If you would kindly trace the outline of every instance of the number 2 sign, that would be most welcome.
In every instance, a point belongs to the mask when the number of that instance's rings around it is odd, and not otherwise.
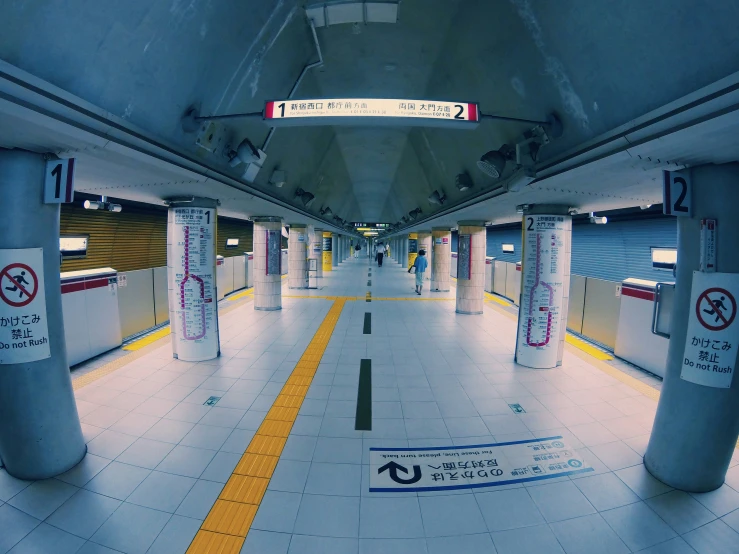
[[[74,182],[75,158],[60,160],[49,160],[46,165],[44,191],[44,203],[50,204],[57,203],[69,203],[73,201],[74,195]]]
[[[692,185],[690,177],[687,172],[677,172],[663,171],[663,214],[668,215],[692,217]]]

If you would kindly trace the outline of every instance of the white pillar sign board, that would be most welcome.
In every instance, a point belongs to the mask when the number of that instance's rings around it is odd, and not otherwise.
[[[735,371],[739,341],[739,320],[737,320],[737,298],[739,298],[739,274],[696,272],[693,275],[688,326],[681,375],[681,379],[694,383],[715,388],[730,388]]]
[[[472,236],[467,234],[463,234],[458,237],[457,277],[459,279],[469,280],[471,277],[471,244]]]
[[[176,290],[174,297],[177,304],[172,307],[174,312],[173,346],[175,356],[185,361],[201,361],[215,358],[218,354],[218,330],[217,326],[215,278],[215,236],[216,210],[212,208],[170,208],[169,218],[170,256],[170,286]]]
[[[39,248],[0,250],[0,365],[4,365],[31,362],[49,358],[50,350],[44,282],[43,259],[43,249]]]
[[[266,230],[267,237],[266,244],[266,275],[280,275],[282,266],[281,261],[282,257],[281,240],[281,235],[279,231],[273,230]]]
[[[516,362],[532,368],[554,368],[558,362],[558,354],[566,256],[565,249],[568,217],[554,215],[528,215],[524,217],[523,236],[524,247],[523,274],[516,352]]]

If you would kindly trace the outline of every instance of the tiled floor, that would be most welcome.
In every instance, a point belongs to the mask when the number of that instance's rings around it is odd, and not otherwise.
[[[168,343],[76,392],[89,453],[79,466],[55,479],[31,483],[19,481],[0,470],[0,553],[184,553],[295,365],[331,306],[332,300],[287,297],[337,295],[362,297],[346,303],[241,552],[251,554],[442,554],[468,552],[516,554],[649,552],[653,553],[739,553],[739,467],[735,459],[724,486],[709,494],[688,494],[673,490],[650,477],[641,463],[655,412],[655,402],[567,352],[563,367],[545,371],[528,369],[512,363],[515,323],[488,305],[483,316],[455,316],[453,301],[365,301],[368,261],[351,260],[325,278],[322,291],[287,291],[282,312],[255,312],[250,302],[221,317],[222,358],[197,364],[173,361]],[[561,435],[596,471],[555,480],[449,492],[369,493],[369,448],[481,444],[556,435]],[[372,265],[372,297],[413,297],[413,278],[391,261],[381,269]],[[361,358],[372,359],[373,431],[354,431],[359,369]],[[372,312],[372,334],[363,334],[364,312]],[[527,412],[515,415],[507,404],[519,403]],[[202,404],[211,396],[222,397],[214,408]]]

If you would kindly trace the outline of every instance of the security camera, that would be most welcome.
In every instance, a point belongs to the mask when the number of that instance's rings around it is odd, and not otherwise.
[[[590,216],[589,219],[590,223],[599,224],[606,224],[608,220],[606,216],[600,216],[602,217],[595,216],[594,212],[590,212]]]
[[[235,167],[242,163],[247,164],[257,162],[260,160],[260,153],[247,137],[237,146],[236,150],[228,150],[229,163],[231,167]]]

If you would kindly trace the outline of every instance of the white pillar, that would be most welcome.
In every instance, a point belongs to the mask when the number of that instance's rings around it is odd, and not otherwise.
[[[523,228],[520,308],[518,314],[518,321],[515,362],[531,368],[546,369],[561,365],[564,349],[569,299],[571,244],[572,220],[568,213],[568,206],[552,205],[537,205],[525,212],[522,220]]]
[[[332,267],[338,267],[340,259],[340,235],[332,232],[331,237],[332,263]]]
[[[306,226],[302,224],[289,224],[290,231],[288,237],[288,287],[291,289],[304,289],[308,287],[307,266],[307,262],[308,252],[307,247],[309,240]]]
[[[30,480],[51,478],[72,468],[85,456],[86,448],[75,403],[67,358],[61,296],[59,244],[59,204],[42,203],[47,163],[42,155],[17,149],[7,150],[0,148],[0,254],[2,258],[1,270],[13,263],[23,263],[35,270],[36,280],[30,277],[26,280],[35,291],[27,290],[27,294],[35,295],[34,299],[21,298],[20,290],[14,291],[13,300],[29,302],[24,306],[11,306],[5,302],[0,308],[0,341],[12,347],[0,351],[0,458],[11,476]],[[37,342],[46,341],[28,348],[29,332]],[[21,267],[7,272],[15,277]],[[2,286],[12,288],[5,277]],[[0,534],[10,532],[8,526]],[[19,339],[18,333],[27,337]]]
[[[691,294],[700,295],[699,289],[693,290],[695,278],[703,281],[709,274],[700,273],[700,223],[703,218],[716,219],[716,270],[722,274],[739,274],[739,220],[736,215],[736,208],[739,203],[739,163],[720,165],[703,165],[687,170],[692,179],[692,217],[677,217],[678,257],[667,364],[655,421],[644,460],[651,474],[672,487],[690,492],[704,492],[716,489],[723,483],[733,454],[739,433],[739,378],[737,374],[737,344],[735,340],[728,341],[732,348],[716,350],[710,332],[698,325],[701,335],[688,334],[689,319],[695,318],[698,307]],[[712,365],[732,368],[729,388],[718,388],[683,379],[697,377],[689,370],[683,375],[683,358],[693,352],[694,340],[711,346],[704,351]],[[734,306],[734,316],[726,330],[736,329],[739,322],[736,312],[739,306]],[[729,289],[738,305],[736,289]],[[728,372],[724,370],[719,377],[725,377]],[[732,307],[727,300],[727,311]],[[706,378],[699,373],[700,381]]]
[[[451,248],[451,230],[444,228],[432,228],[433,246],[431,280],[431,291],[436,292],[447,292],[450,290]]]
[[[255,310],[272,311],[281,309],[281,290],[282,284],[280,263],[281,259],[281,238],[282,220],[278,217],[258,217],[253,219],[254,223],[254,306]]]
[[[173,355],[180,360],[195,362],[216,358],[220,353],[217,298],[216,263],[217,200],[197,198],[190,202],[176,202],[171,204],[168,213],[167,250],[168,289]]]
[[[462,314],[482,314],[484,301],[484,286],[486,243],[486,230],[483,222],[475,221],[460,221],[459,225],[458,268],[457,279],[456,312]]]

